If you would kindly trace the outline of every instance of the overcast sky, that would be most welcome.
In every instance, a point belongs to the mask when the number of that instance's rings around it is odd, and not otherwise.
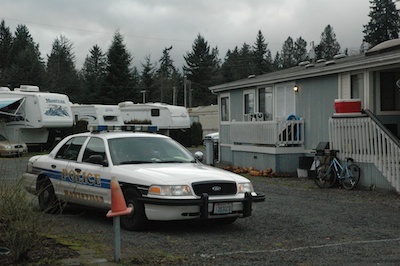
[[[241,47],[244,42],[252,46],[260,29],[273,56],[280,51],[285,40],[290,36],[295,40],[299,37],[307,40],[309,50],[312,40],[317,45],[320,41],[320,36],[326,26],[331,25],[342,48],[358,51],[362,42],[363,34],[363,26],[369,22],[370,0],[169,0],[4,0],[0,0],[0,17],[14,34],[17,25],[22,24],[27,26],[34,40],[38,44],[43,58],[47,61],[53,41],[63,34],[72,44],[76,59],[76,67],[80,69],[91,48],[97,43],[105,53],[110,46],[114,33],[118,30],[124,37],[124,41],[128,50],[133,56],[133,65],[140,67],[146,56],[150,56],[152,62],[158,62],[164,48],[174,46],[170,53],[176,67],[180,69],[185,64],[183,56],[192,51],[192,45],[198,34],[202,35],[211,47],[219,47],[220,57],[223,59],[228,49],[234,50],[235,46]]]

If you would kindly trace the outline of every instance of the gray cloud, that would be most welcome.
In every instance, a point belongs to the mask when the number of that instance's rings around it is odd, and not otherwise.
[[[342,48],[358,51],[363,37],[363,27],[369,20],[370,2],[365,0],[268,0],[218,0],[171,0],[167,1],[159,0],[87,0],[83,1],[39,0],[34,1],[26,0],[1,0],[1,17],[13,32],[18,24],[26,24],[35,42],[39,44],[43,56],[46,60],[54,40],[61,35],[67,37],[73,44],[77,68],[81,68],[83,62],[90,49],[97,43],[105,53],[108,49],[114,34],[117,30],[123,35],[127,48],[132,54],[134,58],[133,64],[139,67],[144,61],[146,56],[150,56],[152,62],[158,62],[164,48],[173,45],[171,54],[176,67],[180,68],[184,63],[183,55],[192,50],[192,45],[198,33],[208,41],[210,46],[219,48],[221,59],[225,56],[227,50],[236,46],[241,47],[244,42],[253,46],[258,30],[261,30],[273,55],[282,48],[282,44],[289,36],[296,40],[299,36],[309,42],[319,43],[321,34],[327,25],[331,25]]]

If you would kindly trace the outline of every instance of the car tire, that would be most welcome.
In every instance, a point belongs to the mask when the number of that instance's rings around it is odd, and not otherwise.
[[[120,218],[120,223],[122,228],[129,231],[141,231],[146,229],[147,221],[145,214],[144,208],[144,204],[138,202],[137,197],[138,194],[135,189],[129,188],[123,191],[127,207],[131,207],[133,209],[131,213],[127,215],[122,215]]]
[[[45,177],[39,181],[37,185],[38,191],[38,198],[39,206],[40,210],[49,213],[60,213],[61,211],[61,207],[57,198],[54,191],[54,188],[49,178]]]

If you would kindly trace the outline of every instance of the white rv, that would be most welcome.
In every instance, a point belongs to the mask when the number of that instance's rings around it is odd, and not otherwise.
[[[134,123],[138,123],[140,121],[149,121],[153,125],[157,126],[159,130],[183,129],[190,128],[190,119],[186,108],[182,106],[178,106],[165,104],[161,103],[144,103],[142,104],[138,103],[136,104],[130,101],[126,101],[118,104],[122,114],[123,121],[130,124]]]
[[[89,105],[72,104],[71,107],[75,123],[80,120],[88,121],[88,125],[123,125],[124,123],[119,106],[115,105],[87,104]]]
[[[68,96],[63,94],[46,92],[40,92],[39,87],[35,86],[21,85],[20,88],[15,88],[13,91],[6,87],[0,87],[0,133],[4,135],[9,139],[13,141],[24,141],[27,145],[38,144],[50,144],[54,140],[49,139],[49,134],[54,138],[54,134],[49,133],[60,128],[71,127],[73,124],[73,120]]]

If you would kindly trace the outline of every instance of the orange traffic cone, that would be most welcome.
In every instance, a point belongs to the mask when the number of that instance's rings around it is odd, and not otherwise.
[[[127,208],[126,202],[123,195],[121,188],[118,182],[114,176],[113,178],[112,176],[110,185],[111,189],[111,210],[107,213],[106,217],[113,217],[117,216],[126,215],[132,212],[133,208]]]

